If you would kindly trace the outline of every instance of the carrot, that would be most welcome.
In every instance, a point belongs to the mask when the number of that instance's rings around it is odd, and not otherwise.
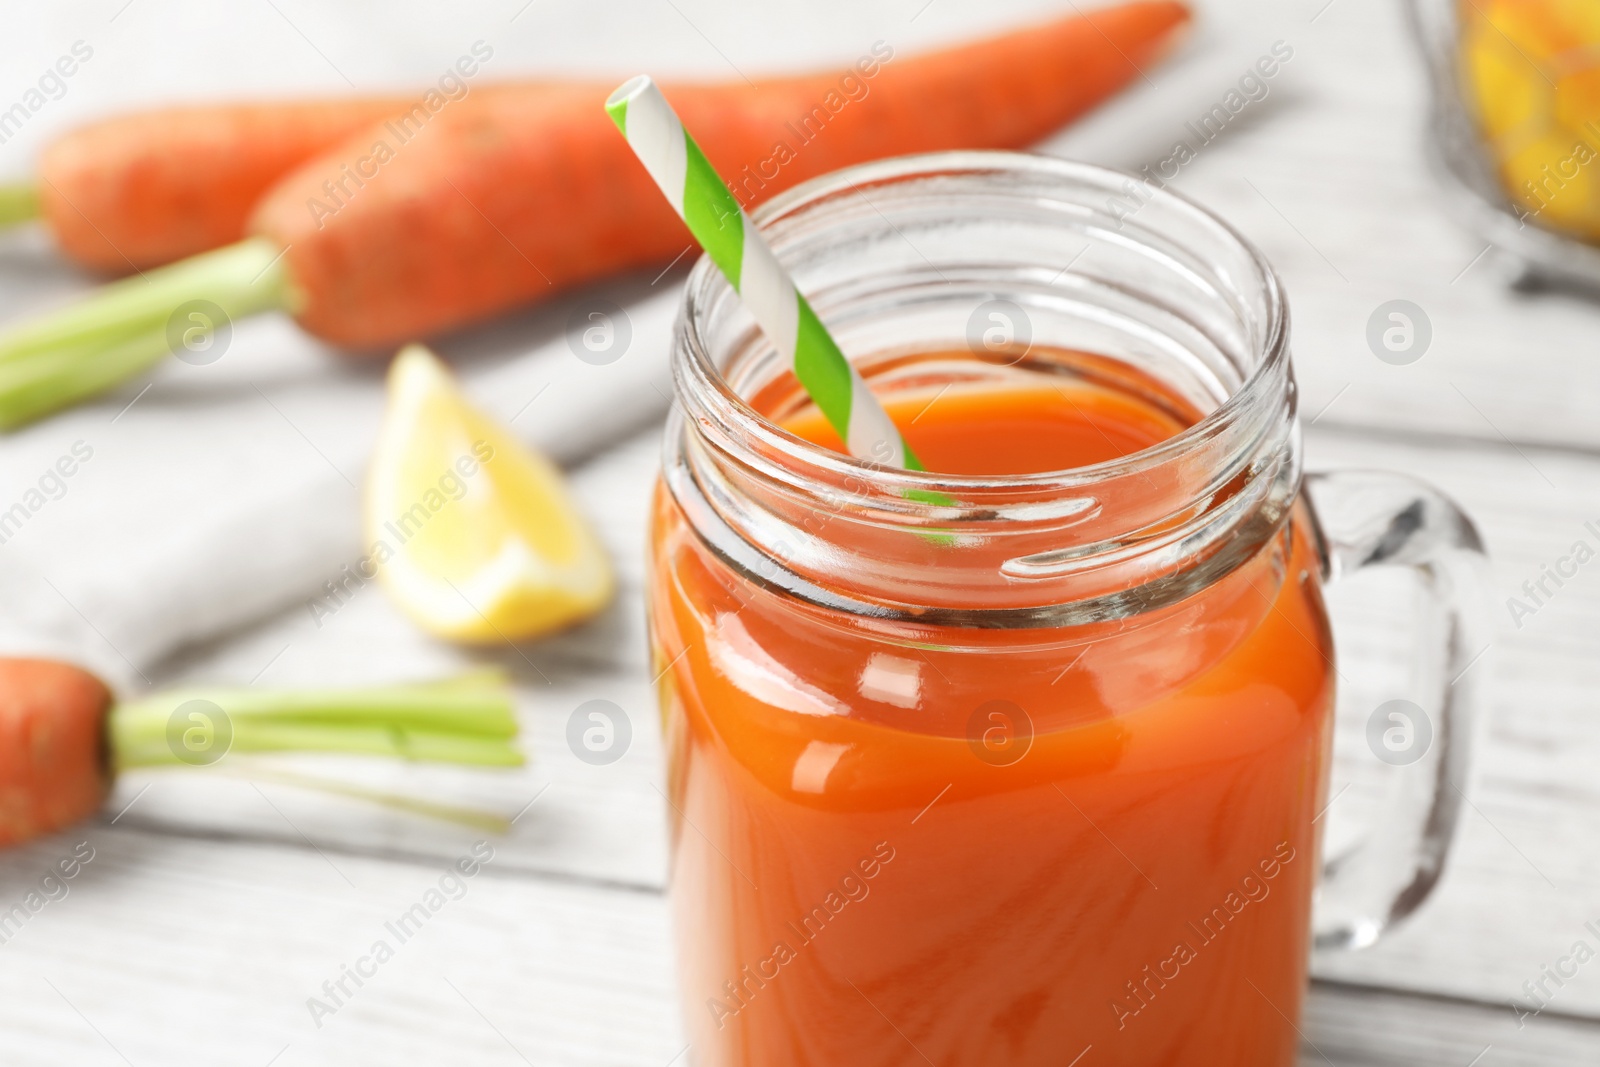
[[[103,735],[104,718],[112,700],[109,689],[93,675],[67,664],[44,660],[0,659],[0,846],[7,846],[63,828],[88,816],[101,805],[109,791],[111,779]]]
[[[213,300],[233,318],[269,307],[290,311],[311,333],[351,350],[372,350],[461,325],[616,272],[668,261],[691,244],[687,232],[606,120],[602,105],[611,83],[488,87],[430,116],[422,107],[357,134],[281,179],[261,200],[250,224],[254,238],[184,264],[106,289],[88,302],[0,337],[0,427],[18,424],[104,387],[161,356],[165,318],[184,298]],[[672,86],[669,96],[713,162],[750,204],[839,166],[892,155],[949,149],[1021,147],[1035,142],[1121,88],[1170,47],[1189,10],[1175,0],[1141,0],[905,60],[883,45],[849,71],[742,84]]]
[[[602,122],[609,83],[534,94],[514,89],[484,92],[420,137],[412,153],[403,145],[366,188],[354,188],[343,208],[333,204],[324,183],[355,168],[387,130],[359,135],[286,177],[262,200],[250,228],[287,251],[288,272],[306,299],[296,318],[317,336],[354,349],[385,346],[467,323],[559,289],[669,259],[691,242],[686,230],[622,142]],[[1124,85],[1186,16],[1180,4],[1159,2],[1129,5],[911,59],[880,61],[872,79],[855,73],[867,96],[849,102],[837,72],[757,83],[668,87],[668,95],[716,167],[737,185],[748,167],[760,183],[745,183],[754,203],[813,176],[868,159],[941,149],[1021,147],[1037,141]],[[770,182],[757,171],[782,140],[790,145],[790,162],[765,166]],[[315,200],[335,210],[326,215],[307,207]],[[826,106],[830,95],[843,105],[835,116]],[[817,133],[803,144],[794,131]]]
[[[523,758],[513,743],[517,730],[508,692],[494,675],[478,674],[438,683],[380,688],[322,691],[239,689],[180,690],[118,704],[102,681],[76,666],[51,660],[0,658],[0,847],[17,844],[85,819],[103,804],[116,773],[128,768],[213,764],[231,752],[334,752],[486,766],[519,765]],[[480,825],[499,823],[496,817],[410,797],[396,797],[335,782],[261,769],[257,775],[373,800],[404,809]]]
[[[171,107],[115,117],[72,130],[49,145],[39,160],[36,185],[5,187],[11,210],[0,209],[0,225],[40,213],[62,251],[85,268],[119,274],[160,265],[242,239],[251,210],[264,192],[287,171],[404,105],[397,98]]]

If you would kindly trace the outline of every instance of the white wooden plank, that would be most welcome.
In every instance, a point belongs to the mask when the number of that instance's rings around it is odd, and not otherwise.
[[[1304,1041],[1301,1052],[1301,1067],[1458,1067],[1535,1067],[1592,1062],[1600,1042],[1600,1025],[1588,1020],[1549,1016],[1525,1022],[1519,1029],[1517,1017],[1507,1008],[1436,998],[1409,996],[1324,982],[1313,984],[1302,1026]]]
[[[493,860],[402,942],[388,926],[439,884],[440,868],[346,856],[324,857],[311,850],[181,840],[112,828],[59,838],[17,851],[0,878],[0,902],[20,899],[48,867],[84,839],[96,850],[62,898],[47,904],[0,947],[0,1048],[8,1065],[218,1064],[359,1067],[406,1063],[550,1064],[556,1067],[664,1067],[684,1062],[664,898],[657,894],[568,885],[506,875]],[[1362,1067],[1462,1067],[1488,1045],[1483,1064],[1547,1065],[1586,1062],[1600,1025],[1545,1017],[1518,1031],[1510,1013],[1483,1006],[1321,985],[1314,986],[1307,1007],[1301,1063]],[[389,942],[395,953],[336,1004],[320,987],[368,954],[377,940]],[[307,1002],[314,995],[337,1009],[314,1019]]]
[[[421,866],[283,848],[196,841],[96,828],[13,853],[0,882],[6,908],[79,840],[91,841],[95,858],[68,884],[69,895],[46,905],[0,948],[0,1056],[7,1064],[248,1064],[536,1063],[664,1067],[680,1050],[663,903],[660,896],[508,877],[492,861],[422,923],[414,921],[404,942],[386,926],[439,887],[443,865]],[[395,952],[365,983],[336,1004],[320,989],[382,940]],[[337,1010],[314,1019],[307,1000],[315,995]]]

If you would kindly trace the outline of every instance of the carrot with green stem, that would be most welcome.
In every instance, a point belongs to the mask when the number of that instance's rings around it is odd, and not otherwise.
[[[116,774],[129,769],[209,765],[232,753],[320,752],[490,767],[522,765],[510,693],[495,673],[479,673],[433,683],[350,689],[272,691],[252,688],[188,688],[119,703],[101,680],[73,665],[49,660],[0,658],[0,846],[14,845],[86,818],[101,806]],[[318,778],[267,771],[266,776],[328,791],[360,796],[414,811],[484,824],[484,815],[410,797],[394,797]]]
[[[186,299],[210,299],[231,319],[271,308],[289,311],[309,332],[347,349],[368,352],[467,324],[585,282],[670,260],[690,246],[689,234],[607,123],[602,107],[611,85],[487,86],[414,127],[382,122],[282,178],[255,208],[250,239],[204,257],[120,282],[85,301],[0,336],[0,426],[15,426],[93,393],[161,357],[168,316]],[[904,60],[883,43],[847,71],[715,86],[681,85],[668,89],[681,116],[747,206],[808,178],[872,158],[938,150],[1021,147],[1036,142],[1127,84],[1170,48],[1189,11],[1175,0],[1141,0]]]
[[[70,131],[50,143],[39,158],[35,181],[0,185],[0,227],[40,218],[64,254],[89,270],[119,274],[159,266],[245,238],[250,213],[261,196],[288,171],[408,105],[397,97],[340,100],[264,102],[162,108],[111,117]]]

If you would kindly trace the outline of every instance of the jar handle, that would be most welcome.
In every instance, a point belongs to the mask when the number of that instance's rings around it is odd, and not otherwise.
[[[1487,609],[1487,560],[1477,528],[1460,508],[1431,486],[1406,476],[1381,472],[1353,471],[1306,475],[1305,485],[1326,583],[1371,566],[1410,567],[1420,580],[1424,592],[1413,687],[1421,703],[1397,700],[1379,706],[1368,721],[1367,737],[1375,757],[1388,764],[1389,809],[1358,845],[1325,861],[1315,907],[1314,932],[1317,949],[1365,947],[1426,900],[1440,877],[1454,836],[1465,795],[1473,735],[1485,689],[1485,656],[1491,627]]]

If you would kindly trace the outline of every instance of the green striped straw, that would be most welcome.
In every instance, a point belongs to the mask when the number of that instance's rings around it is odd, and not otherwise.
[[[855,457],[910,470],[923,469],[887,414],[778,261],[775,254],[703,154],[650,76],[640,75],[619,86],[605,102],[608,113],[693,236],[739,294],[764,333],[788,361],[798,380]]]

